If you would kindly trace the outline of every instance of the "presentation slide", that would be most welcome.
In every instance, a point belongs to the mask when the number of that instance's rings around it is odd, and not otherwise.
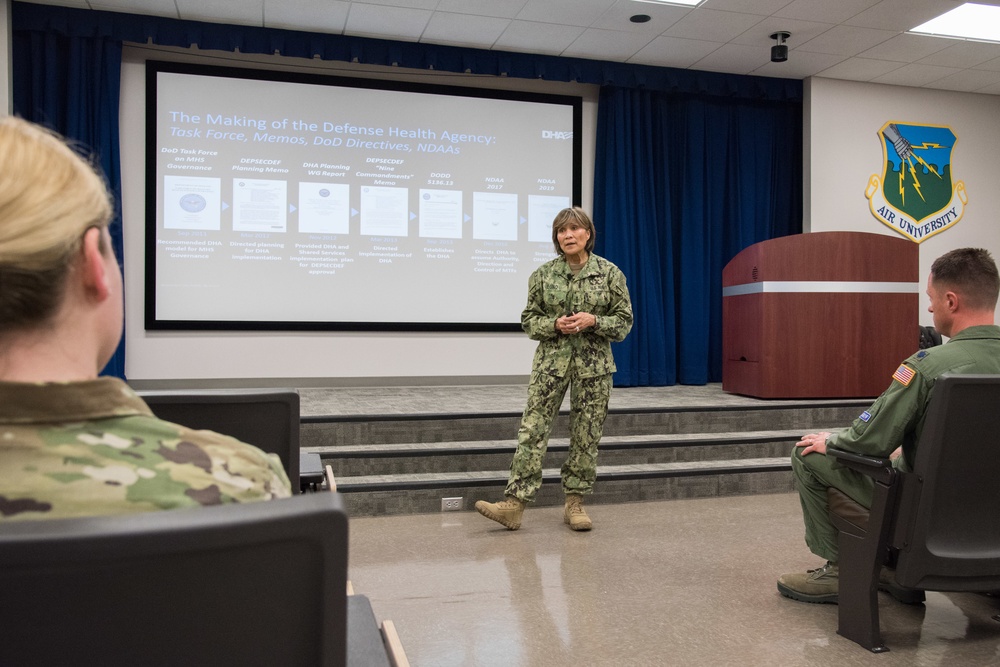
[[[147,120],[146,329],[204,329],[517,330],[531,271],[555,256],[550,226],[557,211],[580,202],[580,98],[158,62],[147,63]]]

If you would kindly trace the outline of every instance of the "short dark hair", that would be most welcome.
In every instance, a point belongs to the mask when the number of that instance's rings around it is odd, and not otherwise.
[[[975,310],[990,310],[995,309],[1000,291],[1000,276],[995,262],[989,251],[981,248],[960,248],[946,253],[935,260],[931,268],[932,281],[936,286],[956,292],[965,299],[968,305]]]
[[[596,230],[592,221],[585,211],[579,207],[572,207],[563,209],[557,213],[553,221],[552,228],[552,238],[556,253],[563,256],[564,253],[560,246],[558,239],[559,230],[566,225],[575,222],[588,231],[590,236],[585,246],[585,250],[588,254],[592,252],[595,244],[596,234]]]

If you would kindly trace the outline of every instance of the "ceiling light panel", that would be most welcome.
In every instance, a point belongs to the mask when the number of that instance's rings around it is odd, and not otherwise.
[[[1000,42],[1000,7],[973,3],[966,3],[954,9],[912,29],[911,32],[941,37],[959,38]]]

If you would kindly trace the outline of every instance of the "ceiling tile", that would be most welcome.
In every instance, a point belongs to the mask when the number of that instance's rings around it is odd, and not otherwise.
[[[440,0],[363,0],[361,1],[355,1],[350,4],[354,5],[369,4],[375,5],[414,9],[434,10],[437,6]]]
[[[920,59],[918,63],[952,67],[970,68],[1000,57],[1000,44],[968,41],[962,41],[948,40],[951,45],[929,56]]]
[[[930,65],[907,64],[886,74],[875,78],[873,82],[917,87],[924,86],[947,76],[957,73],[960,69],[934,66]]]
[[[633,56],[627,61],[633,63],[665,67],[687,68],[722,46],[722,43],[692,40],[666,36],[661,36],[656,38]]]
[[[724,44],[718,49],[696,63],[693,69],[711,71],[747,74],[770,61],[770,49],[765,47],[747,46],[731,44]]]
[[[862,57],[887,60],[896,60],[902,62],[913,62],[948,47],[950,43],[946,40],[938,38],[911,34],[900,34],[860,53]]]
[[[38,3],[233,24],[465,46],[546,55],[560,55],[650,65],[791,78],[820,77],[1000,94],[1000,44],[937,38],[907,33],[915,26],[960,5],[964,0],[706,0],[697,8],[627,0],[27,0]],[[778,64],[770,62],[771,33],[789,30],[790,61]],[[640,24],[628,21],[634,14],[647,14],[652,20]],[[1000,0],[971,0],[999,6]]]
[[[400,39],[406,41],[417,41],[431,17],[432,11],[419,9],[379,6],[354,2],[350,8],[344,33],[350,35],[379,37],[385,39]]]
[[[88,2],[84,0],[60,0],[56,3],[45,3],[61,6],[118,12],[141,13],[147,15],[178,18],[177,7],[172,3],[165,3],[159,0],[102,0],[98,2]]]
[[[571,25],[586,27],[591,25],[596,21],[614,4],[616,0],[529,0],[515,18],[522,20]]]
[[[802,79],[816,74],[844,60],[843,56],[828,54],[799,52],[791,51],[787,61],[779,63],[768,62],[753,71],[753,75],[785,78]]]
[[[767,17],[742,34],[731,41],[736,44],[763,46],[772,47],[776,42],[770,36],[776,32],[781,31],[789,32],[790,36],[786,42],[789,48],[794,48],[829,30],[834,26],[830,24]]]
[[[693,10],[687,7],[638,2],[634,0],[619,0],[599,18],[590,27],[636,32],[651,33],[657,36]],[[649,16],[650,20],[645,23],[632,23],[628,18],[639,13]]]
[[[727,42],[741,35],[765,18],[759,15],[701,9],[688,14],[663,33],[669,36],[718,42]]]
[[[494,43],[494,49],[550,55],[559,55],[582,34],[585,28],[527,21],[514,20]]]
[[[766,16],[771,15],[792,2],[794,0],[706,0],[699,8],[756,14]]]
[[[1000,71],[1000,58],[995,58],[997,59],[990,60],[975,66],[971,69],[994,71]]]
[[[421,42],[428,42],[475,47],[486,44],[491,47],[511,22],[509,19],[490,17],[476,16],[439,12],[434,12],[421,37]]]
[[[568,47],[563,51],[563,55],[571,57],[590,58],[618,61],[626,60],[647,45],[652,40],[649,36],[617,31],[590,28],[586,30]]]
[[[248,0],[238,3],[227,0],[175,0],[178,10],[179,19],[262,27],[263,23],[263,0]]]
[[[876,5],[880,0],[795,0],[773,13],[778,17],[832,23],[840,23]]]
[[[330,0],[301,0],[297,2],[287,2],[287,0],[264,0],[264,26],[270,28],[279,28],[295,30],[303,30],[302,26],[309,26],[313,29],[332,34],[341,34],[344,29],[350,3]]]
[[[861,81],[869,81],[903,66],[900,62],[860,58],[850,58],[816,74],[820,77]]]
[[[523,8],[528,0],[441,0],[436,7],[438,11],[504,18],[514,18]]]
[[[984,88],[1000,84],[1000,72],[966,69],[933,82],[933,88],[969,92],[974,92]]]
[[[854,56],[890,39],[897,35],[892,31],[881,30],[859,27],[843,26],[839,25],[795,48],[797,50],[850,56]]]

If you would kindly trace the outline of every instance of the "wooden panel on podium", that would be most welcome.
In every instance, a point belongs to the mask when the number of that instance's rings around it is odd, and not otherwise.
[[[783,237],[752,245],[735,256],[723,270],[723,390],[763,398],[836,398],[877,396],[886,388],[897,365],[918,349],[920,295],[925,287],[920,279],[918,245],[906,239],[860,232],[820,232]]]

